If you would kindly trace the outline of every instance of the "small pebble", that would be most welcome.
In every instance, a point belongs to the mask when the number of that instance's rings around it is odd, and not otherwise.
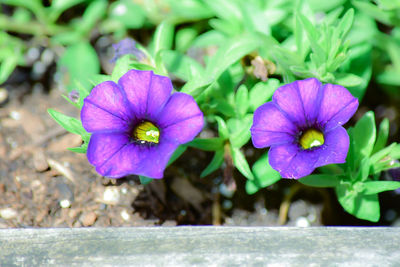
[[[388,209],[390,210],[387,210],[384,216],[385,220],[389,221],[390,222],[394,221],[396,219],[397,215],[396,211],[392,209]]]
[[[14,218],[17,216],[17,211],[13,210],[15,209],[9,208],[5,208],[0,210],[0,217],[1,217],[6,220]]]
[[[308,227],[310,226],[310,222],[306,219],[308,218],[302,217],[300,217],[296,219],[295,225],[298,227]]]
[[[219,190],[222,195],[228,198],[231,198],[235,192],[235,190],[233,190],[229,187],[223,183],[219,186]]]
[[[129,213],[125,210],[122,210],[120,214],[123,220],[125,221],[129,221],[130,217]]]
[[[224,200],[222,203],[222,207],[226,210],[231,209],[233,205],[232,201],[228,200]]]
[[[44,64],[48,66],[49,65],[53,62],[54,58],[54,53],[51,49],[47,49],[45,50],[44,50],[41,56],[41,60]]]
[[[119,200],[120,200],[120,196],[119,191],[117,187],[107,187],[104,192],[103,195],[103,202],[107,204],[114,205],[118,204]]]
[[[42,172],[46,171],[49,167],[44,153],[42,150],[38,150],[34,152],[33,157],[33,164],[37,172]]]
[[[46,66],[43,62],[39,61],[38,61],[33,64],[32,73],[32,75],[34,79],[38,79],[41,78],[41,77],[46,70]]]
[[[9,114],[12,119],[16,120],[20,120],[21,118],[21,114],[17,111],[11,111],[10,114]]]
[[[8,91],[4,88],[0,88],[0,105],[4,104],[7,101],[8,97]]]
[[[31,64],[39,58],[40,54],[40,50],[36,47],[31,47],[26,54],[26,60]]]
[[[93,225],[97,218],[97,216],[95,212],[88,212],[90,213],[83,214],[82,219],[82,224],[87,227],[88,226],[89,226]]]
[[[59,202],[59,203],[62,208],[68,208],[72,205],[71,204],[70,200],[66,199],[64,199]]]

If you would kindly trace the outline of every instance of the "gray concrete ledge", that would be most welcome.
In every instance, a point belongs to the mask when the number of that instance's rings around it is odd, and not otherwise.
[[[400,266],[400,228],[332,227],[304,228],[272,227],[186,227],[120,228],[83,228],[67,229],[63,228],[41,229],[0,229],[0,266],[175,266],[267,266],[392,266]]]

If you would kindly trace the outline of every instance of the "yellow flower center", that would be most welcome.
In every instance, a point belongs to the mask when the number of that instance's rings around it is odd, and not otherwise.
[[[159,143],[159,139],[160,133],[159,129],[152,123],[148,121],[143,121],[134,128],[133,132],[133,136],[135,140],[141,143],[155,143],[155,144]]]
[[[302,148],[305,149],[310,149],[316,147],[318,147],[324,144],[324,137],[322,133],[322,132],[319,131],[314,129],[309,129],[302,134],[299,141]]]

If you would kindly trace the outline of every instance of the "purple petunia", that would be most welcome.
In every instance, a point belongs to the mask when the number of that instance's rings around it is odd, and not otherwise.
[[[345,129],[341,126],[351,118],[357,109],[358,101],[347,89],[338,85],[328,84],[322,85],[315,77],[304,80],[298,81],[282,86],[275,91],[271,102],[265,103],[255,111],[253,123],[251,130],[252,140],[255,147],[260,148],[271,147],[268,154],[271,167],[279,172],[283,178],[292,178],[297,179],[311,174],[315,168],[325,165],[337,163],[344,163],[349,149],[349,137]]]
[[[82,124],[86,131],[92,133],[87,152],[88,161],[96,167],[96,171],[102,175],[112,178],[118,178],[130,174],[142,175],[153,178],[162,178],[164,170],[172,154],[179,145],[191,141],[201,130],[203,126],[203,115],[192,96],[179,92],[171,94],[173,88],[169,78],[155,74],[151,71],[130,70],[119,79],[118,83],[110,81],[102,82],[93,88],[89,96],[84,99],[84,103],[81,113]]]

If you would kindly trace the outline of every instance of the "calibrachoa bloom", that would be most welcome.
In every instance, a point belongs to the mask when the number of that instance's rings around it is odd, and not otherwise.
[[[341,126],[349,120],[358,108],[358,101],[347,89],[338,85],[328,84],[322,85],[315,77],[304,80],[298,81],[282,86],[275,91],[271,102],[265,103],[255,111],[253,123],[251,130],[253,145],[258,148],[271,147],[268,153],[270,166],[281,174],[282,178],[293,178],[297,179],[311,174],[315,168],[325,165],[345,162],[349,146],[349,137],[345,129]]]
[[[155,74],[151,71],[130,70],[119,79],[118,84],[111,81],[102,82],[93,88],[89,96],[85,98],[81,114],[82,125],[88,132],[92,133],[87,152],[88,161],[96,167],[96,171],[102,175],[113,178],[118,178],[130,174],[142,175],[154,178],[163,178],[163,172],[170,157],[177,147],[192,140],[201,130],[203,126],[203,115],[192,96],[179,92],[172,94],[172,85],[169,78]]]

